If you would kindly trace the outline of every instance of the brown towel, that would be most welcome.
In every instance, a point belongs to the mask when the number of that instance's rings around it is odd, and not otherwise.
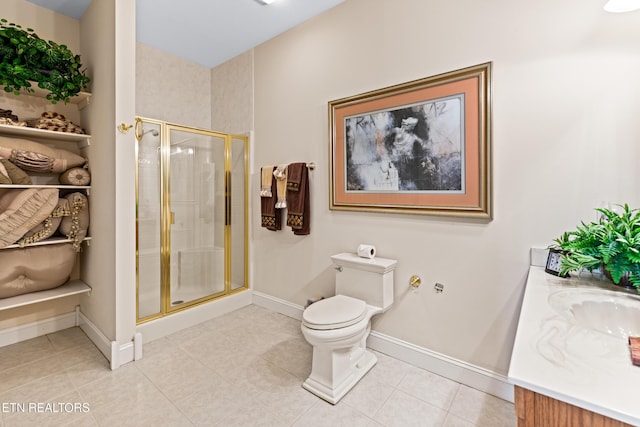
[[[272,180],[271,187],[271,197],[260,197],[261,207],[261,226],[273,231],[281,230],[282,226],[282,209],[275,209],[276,199],[276,180]],[[273,166],[272,170],[276,168]]]
[[[288,168],[287,189],[286,197],[287,201],[287,225],[291,227],[295,235],[306,235],[310,234],[310,201],[308,171],[305,163],[291,163]]]

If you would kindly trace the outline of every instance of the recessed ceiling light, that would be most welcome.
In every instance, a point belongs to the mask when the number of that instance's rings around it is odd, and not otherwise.
[[[258,3],[262,5],[268,5],[278,0],[254,0]]]

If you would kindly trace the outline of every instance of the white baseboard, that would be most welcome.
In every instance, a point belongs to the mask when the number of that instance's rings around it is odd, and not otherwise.
[[[114,370],[125,364],[135,360],[134,355],[134,341],[120,344],[116,341],[110,341],[100,330],[96,325],[87,318],[81,311],[79,314],[79,326],[99,350],[110,362],[111,369]]]
[[[0,347],[2,347],[30,339],[76,326],[76,311],[72,312],[18,326],[11,328],[0,330]]]
[[[158,339],[184,329],[238,309],[251,304],[252,298],[250,290],[246,290],[197,306],[154,320],[138,325],[136,329],[145,343]]]
[[[506,376],[409,343],[372,330],[366,345],[372,349],[388,355],[397,359],[468,386],[511,402],[514,402],[514,387],[508,381]],[[253,291],[253,303],[299,320],[302,318],[303,307],[259,292]]]
[[[79,318],[79,326],[87,336],[107,359],[111,361],[112,357],[111,352],[111,342],[84,314],[80,313]]]
[[[302,320],[302,312],[304,311],[304,307],[269,295],[254,291],[253,294],[253,304],[275,311],[287,316],[298,320]]]
[[[500,398],[510,402],[514,402],[514,387],[508,381],[506,376],[442,354],[412,344],[378,332],[372,331],[367,341],[367,346],[375,350],[457,382]]]
[[[0,347],[6,346],[77,326],[81,328],[88,337],[105,356],[110,361],[112,369],[116,369],[123,364],[134,360],[134,342],[119,345],[115,342],[109,341],[99,329],[76,307],[75,311],[11,328],[0,331]]]

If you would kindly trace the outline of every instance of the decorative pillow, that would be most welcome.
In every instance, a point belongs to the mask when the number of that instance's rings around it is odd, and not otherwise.
[[[84,186],[89,185],[91,179],[89,171],[87,169],[79,167],[75,167],[68,170],[62,173],[59,177],[59,183],[67,185]]]
[[[43,221],[51,214],[57,203],[59,195],[58,189],[52,188],[32,188],[21,190],[7,190],[0,195],[0,248],[13,244],[27,233],[31,229]]]
[[[87,197],[83,193],[77,192],[66,195],[65,197],[68,201],[71,214],[63,218],[58,231],[73,241],[73,247],[79,252],[81,243],[86,236],[89,224],[89,209]]]
[[[18,244],[22,246],[32,244],[51,237],[58,229],[64,216],[69,216],[71,213],[69,207],[69,201],[65,198],[59,198],[56,206],[50,215],[41,223],[27,232],[23,238],[18,241]]]
[[[12,184],[12,182],[9,176],[8,172],[1,161],[0,159],[0,184]]]
[[[2,164],[7,172],[12,184],[25,185],[31,185],[32,181],[28,174],[8,160],[6,159],[0,159],[0,164]]]
[[[55,288],[67,282],[73,269],[76,258],[76,252],[70,243],[61,244],[36,246],[24,248],[8,249],[0,251],[0,298],[5,298],[32,292]]]
[[[52,173],[60,173],[73,167],[80,166],[86,163],[86,159],[79,155],[67,150],[52,147],[30,140],[0,136],[0,156],[8,159],[17,166],[25,170],[37,172]]]

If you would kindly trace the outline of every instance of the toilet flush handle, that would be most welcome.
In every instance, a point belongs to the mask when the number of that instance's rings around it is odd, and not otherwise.
[[[333,268],[339,272],[342,272],[343,271],[343,267],[339,265],[337,266],[336,266]]]

